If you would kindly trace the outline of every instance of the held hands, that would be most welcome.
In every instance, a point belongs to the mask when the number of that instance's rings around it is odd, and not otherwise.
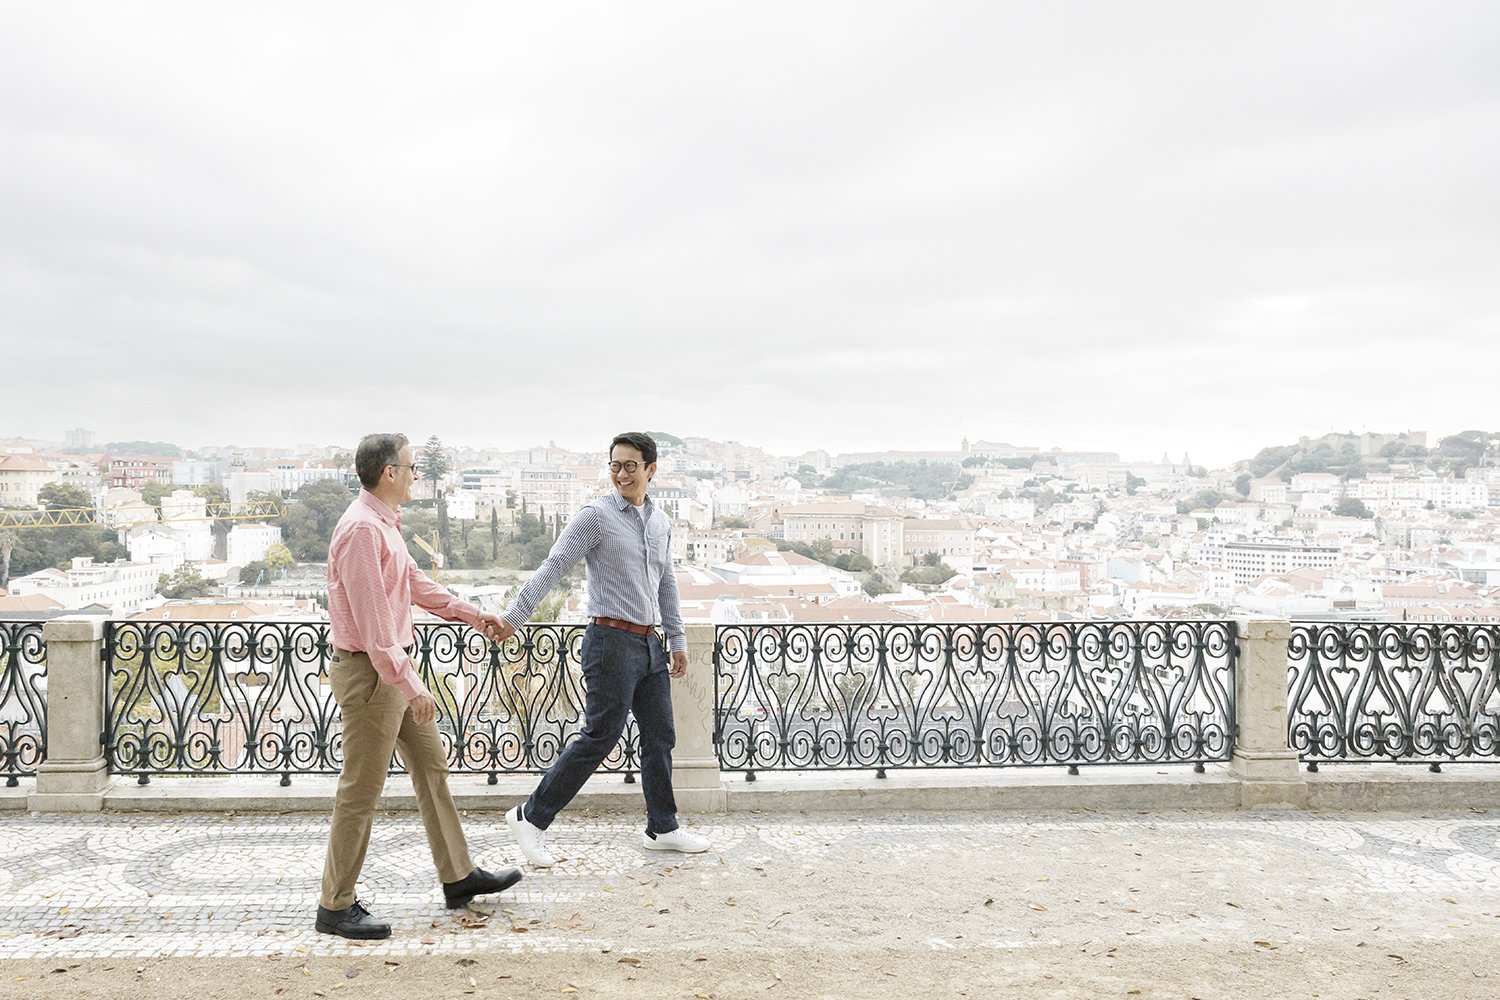
[[[487,613],[481,613],[476,616],[475,628],[483,634],[493,643],[500,644],[504,642],[511,636],[515,634],[515,629],[502,619],[495,615]]]
[[[677,679],[685,676],[688,665],[688,656],[686,652],[671,652],[671,665],[669,669],[669,676],[674,679]]]

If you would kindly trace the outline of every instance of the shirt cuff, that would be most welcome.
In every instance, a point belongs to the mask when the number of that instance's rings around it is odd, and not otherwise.
[[[420,678],[410,657],[402,647],[391,647],[384,650],[388,659],[397,671],[397,676],[393,679],[381,678],[386,682],[391,684],[409,703],[419,696],[428,693]]]
[[[471,626],[475,625],[480,611],[478,607],[467,602],[457,602],[450,609],[453,619]]]
[[[669,650],[674,653],[679,652],[687,652],[687,645],[685,633],[683,634],[669,636]]]
[[[512,626],[515,630],[520,631],[526,623],[526,616],[520,614],[514,611],[501,616],[503,620]]]
[[[393,686],[401,693],[408,703],[415,700],[419,696],[429,694],[414,672],[410,672],[407,676]]]

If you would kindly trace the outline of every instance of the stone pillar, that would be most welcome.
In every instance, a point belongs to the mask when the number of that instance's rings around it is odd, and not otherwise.
[[[48,744],[47,757],[38,767],[35,791],[28,798],[28,808],[34,811],[78,812],[100,810],[109,781],[101,738],[104,729],[105,687],[102,654],[104,619],[79,616],[71,616],[45,621],[43,631],[47,647]]]
[[[679,807],[687,813],[723,813],[727,811],[727,793],[721,777],[713,740],[714,726],[714,694],[713,653],[715,626],[708,624],[691,624],[686,626],[689,662],[687,675],[672,682],[672,691],[676,745],[673,756],[673,788]]]
[[[1238,642],[1236,670],[1236,744],[1230,770],[1240,781],[1242,806],[1252,808],[1270,805],[1307,806],[1308,790],[1294,750],[1290,747],[1287,734],[1288,668],[1287,647],[1290,635],[1290,622],[1279,619],[1237,618]]]

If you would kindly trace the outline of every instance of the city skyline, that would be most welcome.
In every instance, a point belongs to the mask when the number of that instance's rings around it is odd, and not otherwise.
[[[185,455],[219,452],[228,449],[286,451],[301,457],[335,448],[351,452],[358,440],[342,443],[302,440],[294,442],[261,440],[188,442],[171,438],[152,439],[126,438],[91,428],[71,428],[62,434],[40,435],[11,435],[7,427],[0,427],[0,443],[7,439],[60,443],[64,452],[68,450],[67,439],[80,431],[92,437],[89,453],[104,453],[110,443],[145,443],[174,445]],[[815,447],[795,452],[780,452],[743,437],[720,439],[675,428],[643,428],[648,432],[688,439],[705,440],[716,446],[736,445],[760,451],[775,458],[790,459],[821,450],[831,458],[853,455],[911,452],[941,454],[950,451],[956,459],[962,456],[962,444],[1009,444],[1021,449],[1035,448],[1038,454],[1110,452],[1114,449],[1089,448],[1062,442],[1045,445],[996,437],[967,437],[956,443],[934,443],[914,448],[885,448],[857,449],[846,452]],[[445,450],[452,452],[491,452],[507,454],[540,449],[555,449],[576,454],[605,453],[611,434],[591,443],[545,440],[517,443],[453,441],[438,437]],[[1268,442],[1253,451],[1223,464],[1208,463],[1190,454],[1180,455],[1165,453],[1154,456],[1119,454],[1120,462],[1129,464],[1178,463],[1190,458],[1193,466],[1222,471],[1254,458],[1262,448],[1298,445],[1299,439],[1286,441]],[[1376,435],[1397,435],[1413,432],[1424,436],[1429,448],[1435,448],[1440,439],[1458,431],[1433,432],[1422,427],[1374,429]],[[420,454],[432,435],[406,434]],[[1324,434],[1299,436],[1310,441],[1320,440]],[[129,449],[113,449],[119,455],[135,454]],[[1364,433],[1343,431],[1332,434]]]
[[[347,441],[389,427],[451,443],[519,448],[551,440],[585,451],[622,428],[658,429],[759,446],[776,455],[954,448],[962,437],[1224,466],[1269,445],[1335,432],[1427,430],[1431,438],[1497,423],[1480,376],[1500,363],[1500,246],[1493,175],[1500,174],[1500,70],[1489,51],[1500,7],[1459,1],[1434,9],[1380,2],[1235,8],[1173,3],[1012,6],[972,3],[589,7],[587,15],[464,4],[370,14],[363,5],[243,8],[10,5],[0,15],[0,316],[9,434],[47,439],[67,427],[109,428],[113,439],[171,440],[189,426],[199,445],[250,439]]]

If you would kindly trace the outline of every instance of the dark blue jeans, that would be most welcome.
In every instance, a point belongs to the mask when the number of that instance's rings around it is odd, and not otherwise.
[[[647,833],[667,833],[678,827],[671,777],[672,752],[675,744],[668,655],[655,633],[641,637],[620,629],[589,624],[582,643],[582,671],[586,692],[584,727],[578,738],[567,745],[524,805],[525,819],[543,831],[573,798],[619,741],[629,714],[633,711],[640,736],[640,775],[648,816]]]

